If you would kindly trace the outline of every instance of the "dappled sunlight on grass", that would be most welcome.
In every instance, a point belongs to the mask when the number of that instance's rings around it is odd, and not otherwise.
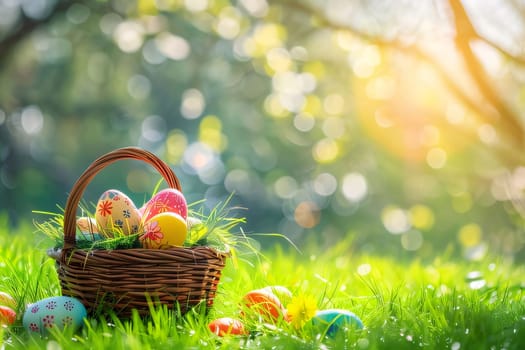
[[[56,334],[48,339],[30,338],[20,326],[25,304],[42,298],[59,294],[58,280],[54,271],[54,261],[45,255],[46,243],[37,238],[28,227],[7,234],[4,226],[0,238],[0,289],[12,294],[18,301],[18,320],[14,327],[4,330],[4,340],[16,347],[42,348],[51,343],[66,349],[70,346],[90,348],[159,348],[170,346],[209,348],[266,348],[278,344],[288,348],[346,347],[351,348],[412,348],[416,347],[449,348],[458,343],[465,348],[509,345],[506,348],[516,348],[525,343],[524,268],[503,259],[495,257],[476,262],[455,261],[445,255],[430,261],[402,261],[387,257],[361,254],[355,251],[350,238],[321,252],[315,245],[303,247],[301,253],[290,246],[277,245],[264,250],[264,258],[253,255],[241,256],[235,266],[230,260],[223,272],[213,308],[208,315],[196,310],[181,317],[175,312],[163,309],[154,310],[151,318],[143,320],[135,317],[128,321],[113,319],[91,319],[78,335]],[[252,290],[276,285],[285,286],[295,295],[312,295],[319,310],[333,308],[349,310],[357,315],[365,325],[365,330],[348,329],[332,338],[324,337],[308,324],[298,330],[281,320],[274,325],[248,324],[252,331],[249,336],[218,338],[209,332],[207,325],[211,319],[219,317],[241,317],[241,300],[246,293]]]

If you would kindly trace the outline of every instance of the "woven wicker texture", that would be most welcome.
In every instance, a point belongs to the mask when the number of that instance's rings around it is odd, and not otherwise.
[[[131,315],[132,309],[136,309],[141,315],[149,315],[151,302],[164,304],[183,313],[199,304],[204,304],[207,309],[212,306],[216,291],[228,254],[220,252],[208,247],[195,247],[191,248],[177,247],[166,249],[82,250],[76,248],[76,212],[85,189],[93,177],[109,164],[122,159],[136,159],[150,164],[162,175],[169,187],[181,190],[179,180],[168,166],[153,154],[140,148],[128,147],[112,151],[95,160],[78,179],[71,191],[66,204],[64,218],[64,246],[57,262],[57,268],[63,295],[75,297],[82,301],[90,314],[106,313],[111,311],[124,318]]]

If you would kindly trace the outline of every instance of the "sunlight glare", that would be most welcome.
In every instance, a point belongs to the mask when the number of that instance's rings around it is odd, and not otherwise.
[[[222,132],[222,122],[217,116],[213,115],[208,115],[203,117],[199,125],[199,130],[198,137],[199,141],[209,146],[215,151],[219,153],[223,151],[227,146],[227,141],[226,137]]]
[[[186,135],[183,131],[176,129],[172,129],[169,133],[166,139],[166,155],[169,163],[174,164],[179,163],[184,153],[184,150],[187,148],[188,142]]]
[[[187,10],[191,12],[201,12],[207,9],[208,7],[208,0],[184,0],[184,4]]]
[[[316,226],[319,222],[320,218],[320,213],[319,208],[315,202],[309,201],[304,201],[299,203],[296,208],[294,212],[294,218],[298,225],[304,228],[312,228]]]
[[[283,118],[289,116],[289,111],[283,106],[281,102],[280,95],[275,93],[267,96],[264,102],[264,108],[267,113],[271,116],[275,118]]]
[[[268,4],[266,0],[241,0],[240,2],[243,6],[250,14],[251,15],[255,17],[262,17],[266,15],[268,11]]]
[[[158,142],[163,140],[166,134],[167,125],[165,119],[157,115],[151,115],[144,119],[142,123],[142,137],[150,142]]]
[[[349,62],[355,75],[360,78],[367,78],[371,76],[374,72],[376,67],[381,63],[381,55],[379,50],[377,46],[373,45],[369,45],[364,47],[360,50],[354,54],[350,54]]]
[[[372,268],[370,264],[366,263],[362,264],[357,267],[357,273],[362,276],[368,275],[371,272]]]
[[[324,134],[328,137],[333,139],[337,139],[342,137],[346,134],[346,130],[345,123],[343,118],[337,117],[329,117],[323,122],[322,129]]]
[[[403,233],[401,237],[401,244],[404,249],[410,251],[415,251],[421,248],[422,245],[424,240],[422,233],[416,230],[410,230],[410,231]]]
[[[136,99],[141,100],[146,99],[150,95],[151,87],[151,83],[149,79],[143,75],[138,74],[133,76],[128,80],[127,89],[130,96]]]
[[[144,37],[144,28],[139,22],[135,21],[127,20],[122,22],[117,25],[113,33],[114,39],[118,46],[122,51],[127,53],[131,53],[135,52],[139,50],[143,43]]]
[[[187,40],[179,36],[177,36],[168,32],[163,32],[158,34],[155,38],[155,44],[159,51],[166,57],[172,60],[178,61],[186,59],[190,55],[191,49],[190,45]]]
[[[289,71],[292,65],[292,61],[289,52],[285,49],[281,47],[277,47],[269,50],[266,54],[266,58],[268,66],[275,72],[284,72]]]
[[[196,119],[200,117],[204,110],[206,103],[203,94],[199,90],[195,89],[189,89],[184,92],[182,96],[181,111],[182,116],[187,119]]]
[[[41,111],[37,106],[32,105],[23,109],[21,115],[21,125],[25,133],[29,135],[34,135],[39,133],[42,131],[44,124],[44,117]]]
[[[433,211],[428,207],[424,205],[419,204],[412,206],[409,210],[409,216],[411,224],[414,228],[425,230],[430,230],[433,226],[435,221],[435,217]]]
[[[228,6],[221,10],[218,19],[215,24],[215,29],[218,34],[222,37],[229,40],[233,39],[239,35],[240,31],[240,22],[242,17],[238,9]]]
[[[382,210],[381,217],[384,226],[390,234],[401,234],[409,230],[411,226],[407,213],[402,209],[396,206],[387,206]]]
[[[440,132],[438,128],[433,125],[426,125],[423,127],[423,131],[421,136],[422,140],[421,139],[421,144],[428,146],[434,146],[439,143],[440,137]]]
[[[446,151],[441,148],[437,147],[431,149],[427,152],[426,161],[429,166],[434,169],[439,169],[444,167],[446,163],[447,159],[447,155]]]
[[[450,124],[456,125],[464,122],[466,114],[466,110],[463,106],[456,102],[449,102],[446,107],[445,114],[447,119]]]
[[[318,194],[322,196],[330,196],[336,191],[337,187],[337,181],[334,175],[327,173],[321,173],[314,179],[313,185],[314,191]]]
[[[476,245],[481,242],[482,235],[482,231],[480,226],[474,223],[464,225],[459,231],[458,234],[458,238],[462,246],[467,247],[471,247]]]
[[[311,115],[304,113],[298,113],[294,118],[293,123],[296,129],[303,132],[306,132],[311,131],[315,124],[315,120]]]
[[[282,176],[274,183],[273,187],[276,194],[281,198],[285,199],[289,199],[293,197],[297,192],[298,186],[297,181],[293,177],[289,176]]]
[[[339,94],[331,94],[327,96],[326,96],[323,101],[323,107],[326,112],[327,113],[331,115],[339,115],[343,113],[344,107],[344,98]]]
[[[380,107],[375,110],[374,114],[374,118],[377,125],[382,128],[389,128],[393,126],[394,122],[383,107]]]
[[[339,147],[337,143],[333,140],[328,138],[325,138],[318,141],[314,146],[312,151],[314,159],[319,163],[329,163],[335,161],[339,154]]]
[[[343,179],[342,187],[342,191],[344,196],[348,201],[353,202],[359,202],[365,198],[367,194],[368,190],[368,186],[366,178],[361,174],[356,172],[352,172],[345,175]]]
[[[453,195],[452,200],[452,208],[458,213],[465,213],[472,209],[472,197],[469,192],[463,191]]]
[[[396,82],[392,77],[388,76],[380,76],[369,81],[366,85],[366,93],[369,98],[377,100],[387,100],[393,97],[395,93],[396,86]]]
[[[492,145],[496,143],[498,139],[497,134],[495,129],[492,125],[488,124],[484,124],[480,125],[477,130],[478,134],[479,137],[482,142],[488,145]]]

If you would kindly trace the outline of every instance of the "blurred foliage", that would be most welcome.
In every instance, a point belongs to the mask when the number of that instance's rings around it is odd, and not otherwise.
[[[522,164],[525,54],[522,43],[525,30],[524,4],[510,0],[474,6],[474,1],[406,1],[402,5],[392,1],[197,0],[79,1],[44,0],[34,1],[0,0],[0,75],[0,211],[8,211],[11,225],[34,218],[32,210],[52,211],[63,205],[74,182],[93,159],[115,148],[134,144],[154,152],[173,166],[189,202],[205,198],[210,208],[234,191],[236,204],[246,208],[247,232],[281,232],[299,244],[305,239],[314,237],[322,248],[352,235],[357,249],[400,256],[429,256],[448,249],[476,261],[489,251],[519,258],[524,250],[522,209],[525,169]],[[147,165],[124,161],[106,168],[89,186],[84,200],[95,202],[101,192],[111,187],[125,191],[140,205],[151,193],[159,178]]]

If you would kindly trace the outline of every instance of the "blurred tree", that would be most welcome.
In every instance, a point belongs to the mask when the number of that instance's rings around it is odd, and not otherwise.
[[[74,180],[94,158],[114,148],[132,144],[152,150],[172,164],[190,202],[205,197],[210,207],[235,190],[237,204],[247,207],[248,231],[279,231],[298,241],[312,231],[320,244],[330,245],[345,235],[355,234],[356,246],[368,250],[410,252],[425,256],[456,241],[466,257],[476,259],[491,246],[511,255],[522,250],[521,217],[525,174],[521,152],[523,144],[523,87],[525,59],[522,44],[525,27],[523,4],[511,0],[479,4],[474,1],[347,1],[243,0],[232,2],[223,0],[55,1],[45,0],[36,2],[0,1],[0,88],[0,210],[8,210],[13,221],[31,216],[31,209],[56,210],[55,203],[62,205]],[[158,178],[149,168],[126,163],[95,179],[88,200],[94,201],[106,187],[127,188],[138,202],[146,199]]]

